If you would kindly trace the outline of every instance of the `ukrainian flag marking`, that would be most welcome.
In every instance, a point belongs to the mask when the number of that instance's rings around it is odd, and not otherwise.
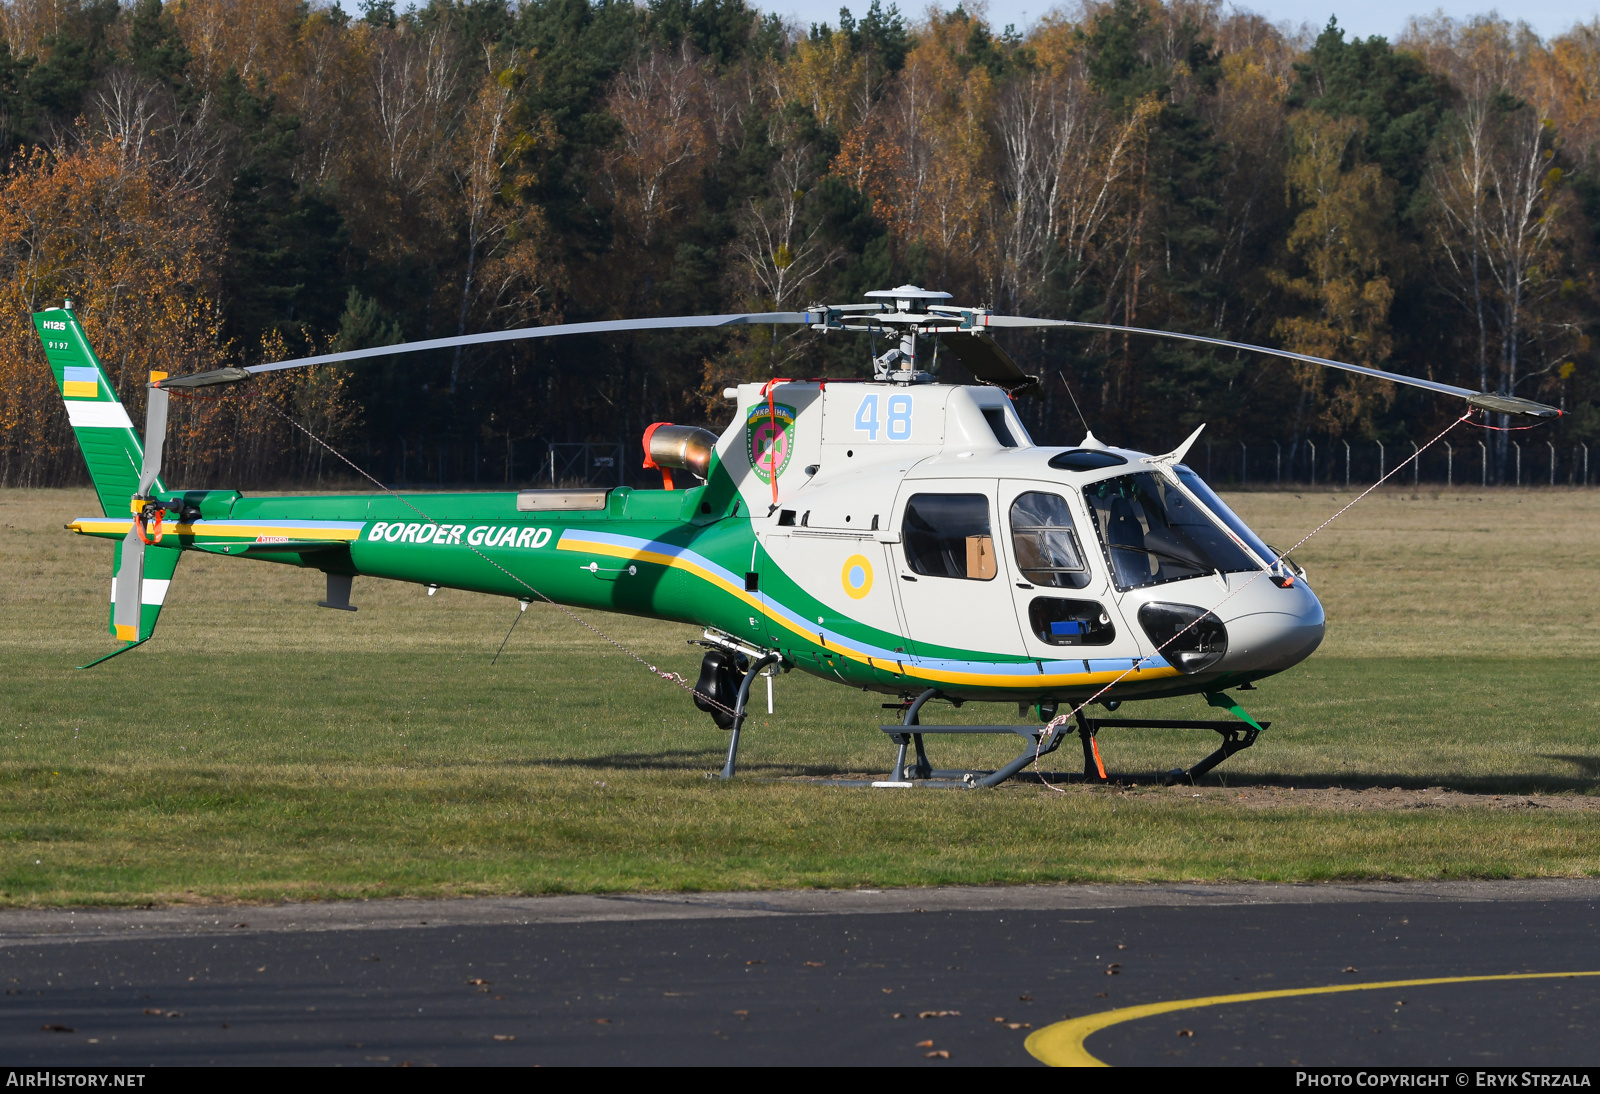
[[[98,384],[99,374],[95,367],[67,366],[64,368],[63,389],[63,396],[74,398],[99,398]]]

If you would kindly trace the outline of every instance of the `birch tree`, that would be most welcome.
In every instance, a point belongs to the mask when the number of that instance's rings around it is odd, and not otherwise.
[[[605,177],[618,212],[638,242],[649,247],[662,220],[676,212],[687,198],[703,161],[713,145],[705,68],[686,43],[672,53],[653,47],[615,80],[605,104],[622,129],[616,144],[605,157]]]

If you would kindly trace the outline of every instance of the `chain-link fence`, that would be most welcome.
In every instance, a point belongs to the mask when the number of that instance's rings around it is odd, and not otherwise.
[[[1189,452],[1185,462],[1211,482],[1239,487],[1266,488],[1300,485],[1366,486],[1378,480],[1417,452],[1418,443],[1410,440],[1388,442],[1303,439],[1297,442],[1275,440],[1231,443],[1203,442]],[[1502,451],[1492,440],[1452,444],[1440,442],[1388,481],[1394,485],[1492,486],[1593,486],[1589,445],[1535,440],[1507,441]]]

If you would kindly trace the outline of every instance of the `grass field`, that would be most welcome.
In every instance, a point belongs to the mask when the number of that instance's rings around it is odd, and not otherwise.
[[[1210,735],[1137,731],[1102,735],[1103,753],[1122,781],[1110,789],[1021,783],[982,793],[854,790],[808,785],[802,776],[885,772],[892,762],[877,698],[791,673],[777,681],[777,715],[752,717],[737,781],[708,781],[727,740],[683,695],[550,608],[530,608],[496,666],[489,663],[516,611],[511,601],[358,579],[355,614],[320,611],[321,574],[191,555],[180,566],[155,640],[89,672],[72,667],[113,648],[106,631],[110,548],[60,531],[64,520],[95,511],[88,491],[0,491],[0,701],[0,904],[128,903],[419,894],[1167,879],[1523,876],[1600,874],[1600,703],[1596,696],[1600,491],[1388,492],[1371,497],[1296,554],[1329,611],[1329,638],[1313,659],[1246,696],[1252,713],[1275,724],[1256,747],[1230,760],[1203,790],[1157,788],[1151,773],[1196,760],[1214,745]],[[1349,498],[1326,493],[1240,495],[1230,500],[1269,541],[1286,547]],[[698,659],[691,628],[596,614],[592,621],[654,662],[693,678]],[[935,741],[935,763],[998,764],[1013,745]],[[1144,712],[1202,717],[1202,702],[1183,699]],[[997,709],[971,705],[939,719],[992,720]],[[1071,771],[1079,761],[1072,743],[1044,766]]]

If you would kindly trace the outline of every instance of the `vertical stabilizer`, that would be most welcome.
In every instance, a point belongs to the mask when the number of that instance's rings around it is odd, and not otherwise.
[[[129,511],[129,500],[137,491],[143,458],[143,447],[107,373],[88,342],[75,314],[68,308],[54,308],[33,314],[33,320],[67,410],[68,418],[80,446],[105,515],[123,515]],[[156,483],[155,491],[164,491],[164,484]]]

